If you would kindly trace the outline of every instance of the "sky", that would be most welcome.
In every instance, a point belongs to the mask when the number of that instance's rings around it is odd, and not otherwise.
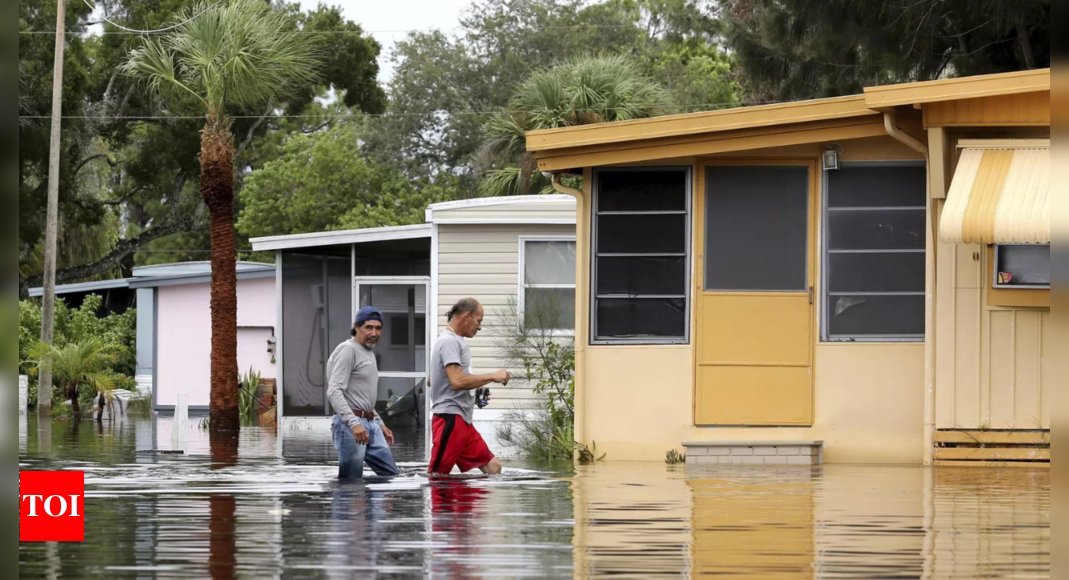
[[[472,0],[300,0],[301,7],[307,10],[314,9],[319,3],[340,6],[346,18],[361,25],[368,32],[382,45],[383,49],[379,59],[380,67],[379,80],[385,84],[392,76],[392,69],[389,60],[391,51],[395,42],[403,39],[409,30],[454,29],[459,26],[459,18],[463,10],[472,3]]]

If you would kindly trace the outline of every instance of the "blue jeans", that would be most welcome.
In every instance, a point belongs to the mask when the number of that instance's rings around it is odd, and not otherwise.
[[[334,445],[339,455],[339,479],[359,479],[363,477],[363,468],[365,461],[378,476],[396,476],[400,474],[381,428],[376,422],[360,418],[361,423],[369,435],[369,445],[358,445],[350,428],[336,416],[333,419],[332,431]]]

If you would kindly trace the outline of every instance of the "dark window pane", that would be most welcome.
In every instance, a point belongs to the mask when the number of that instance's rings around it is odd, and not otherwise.
[[[706,290],[802,291],[807,288],[807,264],[809,209],[808,196],[808,169],[803,167],[725,167],[708,169],[707,177]]]
[[[687,215],[611,215],[598,217],[598,253],[638,253],[642,254],[655,253],[683,253],[687,251],[686,233]]]
[[[923,292],[925,288],[925,253],[898,253],[894,254],[828,254],[829,291],[834,293],[855,292]]]
[[[1012,246],[999,246],[998,251],[998,262],[996,266],[997,274],[996,284],[1002,286],[1049,286],[1051,277],[1050,272],[1051,253],[1049,245],[1014,245]]]
[[[828,211],[829,247],[833,250],[925,249],[925,210],[878,211]]]
[[[390,317],[388,324],[390,335],[390,346],[409,347],[409,317],[406,315],[396,315]],[[426,320],[424,315],[417,315],[415,318],[415,346],[425,346],[426,340]]]
[[[607,339],[676,338],[680,339],[685,337],[686,323],[686,301],[682,299],[599,299],[597,303],[597,339]]]
[[[687,207],[687,173],[683,171],[599,171],[597,175],[598,197],[598,211],[685,211]]]
[[[544,330],[573,330],[575,326],[575,289],[565,289],[529,288],[525,291],[524,314],[524,323],[526,328]]]
[[[829,298],[829,334],[833,337],[896,336],[923,336],[925,332],[925,296],[834,296]]]
[[[674,258],[663,258],[635,257],[633,258],[599,258],[598,263],[597,278],[598,294],[653,295],[686,295],[686,259],[682,257]]]
[[[840,170],[828,172],[829,207],[925,207],[927,173],[924,165],[914,166],[869,167],[845,166]]]

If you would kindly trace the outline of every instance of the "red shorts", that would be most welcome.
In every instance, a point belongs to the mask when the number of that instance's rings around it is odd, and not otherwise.
[[[431,463],[428,470],[429,474],[449,475],[457,465],[463,473],[488,465],[495,458],[475,427],[466,423],[463,418],[457,415],[435,415],[433,419],[433,447],[431,455]]]

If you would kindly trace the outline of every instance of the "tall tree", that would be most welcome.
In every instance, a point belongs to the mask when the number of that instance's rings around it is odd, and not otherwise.
[[[455,36],[439,31],[413,33],[397,44],[393,57],[395,71],[390,84],[387,117],[372,119],[365,139],[371,156],[414,177],[448,171],[465,178],[465,195],[471,195],[485,168],[477,166],[477,154],[487,139],[488,122],[507,107],[515,91],[531,74],[563,64],[573,57],[596,55],[631,57],[637,69],[666,86],[679,105],[717,105],[686,107],[684,111],[717,108],[736,101],[731,57],[719,46],[720,27],[709,0],[610,0],[596,4],[577,0],[480,0],[473,3],[461,20],[461,29]]]
[[[65,99],[63,128],[64,162],[61,166],[59,270],[57,277],[60,283],[128,275],[132,266],[206,258],[210,246],[208,222],[198,187],[201,118],[174,118],[177,112],[159,99],[137,90],[136,81],[121,74],[121,66],[131,51],[141,45],[142,39],[104,22],[102,34],[89,33],[101,16],[131,29],[161,29],[172,23],[175,12],[194,6],[198,0],[94,0],[99,11],[92,14],[84,2],[69,2],[64,92]],[[245,174],[276,156],[281,135],[318,129],[334,114],[315,100],[331,91],[338,97],[336,107],[348,114],[346,103],[366,113],[383,112],[386,95],[377,82],[380,45],[355,24],[342,18],[340,8],[323,6],[304,12],[292,4],[280,6],[303,35],[304,42],[318,45],[322,74],[280,105],[239,111],[241,118],[234,119],[236,189]],[[19,266],[22,297],[28,288],[40,285],[43,250],[43,177],[47,169],[48,119],[48,105],[53,36],[38,33],[54,27],[55,4],[49,0],[19,0],[20,34],[10,40],[19,42]]]
[[[232,112],[278,105],[298,87],[314,82],[318,62],[314,46],[297,34],[289,17],[259,0],[238,0],[225,4],[202,4],[183,12],[176,29],[157,39],[147,39],[144,46],[134,51],[123,68],[130,75],[144,80],[149,88],[177,110],[197,110],[207,117],[201,133],[201,195],[210,213],[212,278],[211,289],[212,330],[211,392],[210,426],[216,431],[231,431],[240,428],[238,391],[236,261],[234,222],[234,165],[235,147]]]
[[[1050,67],[1050,0],[935,0],[924,2],[913,0],[850,0],[833,2],[822,0],[722,0],[723,17],[728,21],[729,44],[737,54],[744,77],[754,94],[777,100],[791,100],[859,93],[864,87],[891,83],[930,80],[948,76],[966,76]]]
[[[489,131],[491,139],[483,152],[497,168],[491,170],[480,186],[480,194],[487,196],[512,195],[538,193],[548,185],[526,148],[526,135],[528,131],[652,117],[670,111],[668,93],[658,84],[640,73],[626,56],[580,58],[547,71],[536,73],[516,89],[515,96],[509,101],[509,111],[491,120]]]

